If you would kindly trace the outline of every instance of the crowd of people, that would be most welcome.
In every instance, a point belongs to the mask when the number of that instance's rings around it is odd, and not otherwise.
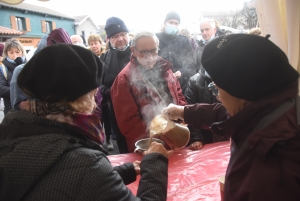
[[[149,125],[154,117],[162,113],[173,121],[186,123],[190,131],[190,140],[187,146],[192,150],[200,150],[205,144],[223,141],[231,139],[231,157],[226,175],[225,200],[300,200],[299,170],[300,146],[298,97],[298,72],[291,66],[285,54],[266,37],[261,36],[260,30],[256,28],[245,34],[225,34],[214,19],[205,18],[198,24],[202,37],[199,42],[192,38],[187,30],[179,30],[181,20],[179,14],[173,11],[166,14],[162,30],[158,33],[147,31],[131,33],[123,20],[117,17],[110,17],[105,23],[106,39],[106,48],[102,38],[97,34],[88,35],[86,48],[83,37],[76,35],[71,36],[62,28],[58,28],[43,37],[31,58],[27,58],[24,48],[18,40],[12,39],[0,45],[0,95],[3,99],[5,117],[0,125],[1,140],[0,145],[0,170],[0,200],[76,200],[167,200],[168,157],[173,153],[161,144],[153,142],[148,150],[144,152],[142,161],[129,162],[120,166],[112,167],[106,155],[115,148],[111,140],[116,139],[119,153],[129,153],[134,151],[136,141],[149,137]],[[142,175],[136,197],[125,186],[135,180],[138,175]]]

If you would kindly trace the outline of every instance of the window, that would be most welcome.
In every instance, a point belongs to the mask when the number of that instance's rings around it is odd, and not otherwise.
[[[85,31],[82,31],[82,37],[85,38]]]
[[[25,24],[24,20],[25,22],[24,18],[18,17],[14,18],[16,19],[17,30],[21,31],[24,30],[25,30]]]
[[[46,33],[50,33],[52,30],[52,23],[49,21],[45,21],[46,25]]]
[[[12,29],[21,31],[25,31],[29,32],[31,31],[30,20],[29,18],[18,17],[14,16],[10,16],[11,25]]]
[[[42,32],[45,33],[49,33],[53,30],[56,29],[56,23],[53,21],[47,21],[43,20],[41,21],[42,23]]]

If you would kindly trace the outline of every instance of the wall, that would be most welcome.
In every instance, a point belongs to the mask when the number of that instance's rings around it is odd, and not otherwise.
[[[81,25],[76,27],[76,34],[78,35],[82,35],[82,31],[86,32],[85,33],[85,39],[87,42],[87,38],[88,38],[90,34],[95,33],[97,33],[98,30],[94,27],[92,23],[88,20],[88,19],[84,21]]]
[[[69,19],[60,19],[59,17],[49,16],[45,17],[45,15],[28,11],[29,12],[25,14],[23,10],[7,8],[2,6],[0,9],[0,26],[9,27],[7,28],[12,28],[10,17],[11,15],[19,17],[27,18],[31,19],[30,20],[31,31],[30,31],[20,37],[24,38],[23,37],[41,38],[44,34],[42,31],[42,25],[41,20],[51,21],[55,22],[56,26],[56,28],[62,28],[64,29],[71,35],[75,34],[75,31],[73,27],[74,21],[75,20]]]

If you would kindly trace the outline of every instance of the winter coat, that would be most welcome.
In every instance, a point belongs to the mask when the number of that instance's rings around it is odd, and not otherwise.
[[[60,200],[64,201],[71,200],[140,200],[166,200],[168,171],[168,160],[165,156],[155,153],[144,156],[141,165],[141,179],[136,198],[132,193],[125,185],[136,180],[136,174],[132,163],[113,168],[110,163],[102,146],[91,141],[77,128],[70,125],[42,118],[23,110],[12,110],[4,119],[0,127],[0,156],[1,154],[0,167],[1,171],[0,178],[0,200]]]
[[[264,117],[280,108],[281,104],[296,98],[298,91],[298,82],[294,83],[260,99],[253,102],[245,108],[233,116],[226,120],[224,107],[219,104],[211,105],[199,104],[185,107],[184,112],[184,120],[188,124],[198,128],[204,127],[213,123],[211,129],[215,134],[231,136],[232,142],[231,158],[226,172],[225,189],[225,201],[232,200],[270,200],[274,201],[289,200],[300,200],[300,128],[296,121],[300,116],[297,112],[300,108],[296,108],[295,104],[261,130],[252,131]],[[235,163],[231,160],[236,157],[236,153],[241,154],[237,157]],[[240,151],[244,145],[246,150]]]
[[[203,69],[198,71],[198,73],[191,77],[188,83],[188,85],[184,94],[188,104],[204,103],[211,104],[216,103],[218,102],[216,98],[209,89],[208,86],[212,81],[212,80],[204,74],[205,70]],[[188,144],[189,145],[193,143],[194,142],[199,141],[205,144],[221,141],[228,140],[227,136],[226,138],[221,138],[221,136],[214,135],[210,130],[211,129],[203,129],[197,130],[199,129],[191,128],[189,125],[190,133],[190,140]]]
[[[130,61],[131,51],[129,47],[125,50],[124,51],[120,51],[113,49],[110,45],[110,49],[100,56],[100,58],[103,63],[103,70],[102,83],[100,87],[102,97],[104,102],[111,101],[111,97],[110,90],[112,85],[114,81],[117,76],[121,71],[128,63]]]
[[[172,70],[175,74],[176,70],[181,72],[180,84],[184,92],[188,81],[190,77],[197,73],[197,71],[194,66],[192,60],[193,62],[193,51],[189,40],[188,37],[181,35],[170,35],[163,32],[156,34],[159,40],[159,53],[158,51],[159,56],[166,60],[167,60],[173,65]]]
[[[168,94],[162,94],[162,99],[161,99],[156,91],[148,81],[142,74],[142,68],[137,64],[136,60],[132,55],[130,63],[119,73],[111,89],[112,102],[114,106],[114,110],[116,115],[116,119],[121,132],[125,136],[129,152],[133,152],[135,147],[134,145],[136,141],[150,136],[147,130],[147,125],[156,115],[160,114],[162,108],[168,105],[161,100]],[[161,66],[161,77],[165,82],[168,91],[174,104],[181,105],[185,105],[186,101],[183,95],[178,81],[170,69],[171,64],[165,60],[159,59],[153,68],[158,68]]]
[[[1,71],[0,76],[0,97],[2,97],[4,101],[4,114],[7,114],[12,108],[10,98],[10,83],[12,79],[13,73],[18,64],[14,63],[12,63],[6,59],[4,59],[3,62],[7,69],[7,79],[6,79]]]
[[[199,72],[190,78],[189,82],[184,95],[188,103],[189,104],[202,103],[206,103],[211,104],[216,102],[216,100],[212,93],[209,89],[208,86],[212,81],[209,77],[207,77],[203,71],[205,71],[203,68],[202,73],[200,69]]]

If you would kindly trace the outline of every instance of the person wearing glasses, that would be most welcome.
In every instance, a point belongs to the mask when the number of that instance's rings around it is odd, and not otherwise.
[[[129,152],[133,152],[135,148],[135,142],[141,139],[149,137],[149,130],[146,128],[153,118],[160,113],[163,107],[165,107],[171,103],[179,105],[185,105],[186,101],[184,97],[178,80],[171,70],[172,65],[167,61],[158,56],[159,46],[159,41],[157,37],[154,33],[146,31],[136,33],[136,34],[132,41],[131,47],[132,55],[130,61],[124,69],[120,72],[112,86],[111,91],[112,101],[118,125],[122,134],[125,136],[128,149]]]
[[[102,79],[102,83],[100,87],[100,91],[103,98],[102,103],[102,116],[104,124],[106,128],[106,136],[110,136],[115,135],[120,153],[124,153],[128,152],[125,139],[121,134],[117,125],[113,108],[111,101],[111,92],[110,94],[111,87],[115,79],[120,72],[126,65],[130,60],[131,50],[129,46],[130,40],[129,34],[129,30],[123,20],[117,17],[109,17],[106,22],[105,29],[107,36],[109,49],[103,54],[100,57],[104,65],[103,75]],[[110,150],[115,149],[110,139],[106,139],[107,144],[107,148]],[[113,129],[113,133],[107,133],[112,131]]]
[[[218,90],[218,95],[222,104],[196,104],[183,107],[171,105],[161,111],[171,119],[182,119],[187,124],[196,128],[209,127],[215,135],[231,137],[231,154],[225,178],[224,200],[270,200],[274,201],[285,200],[300,200],[300,104],[298,84],[299,74],[291,65],[285,53],[277,46],[268,39],[270,35],[264,37],[246,34],[233,34],[219,37],[208,43],[204,49],[201,61],[204,68],[215,83],[214,88]]]

